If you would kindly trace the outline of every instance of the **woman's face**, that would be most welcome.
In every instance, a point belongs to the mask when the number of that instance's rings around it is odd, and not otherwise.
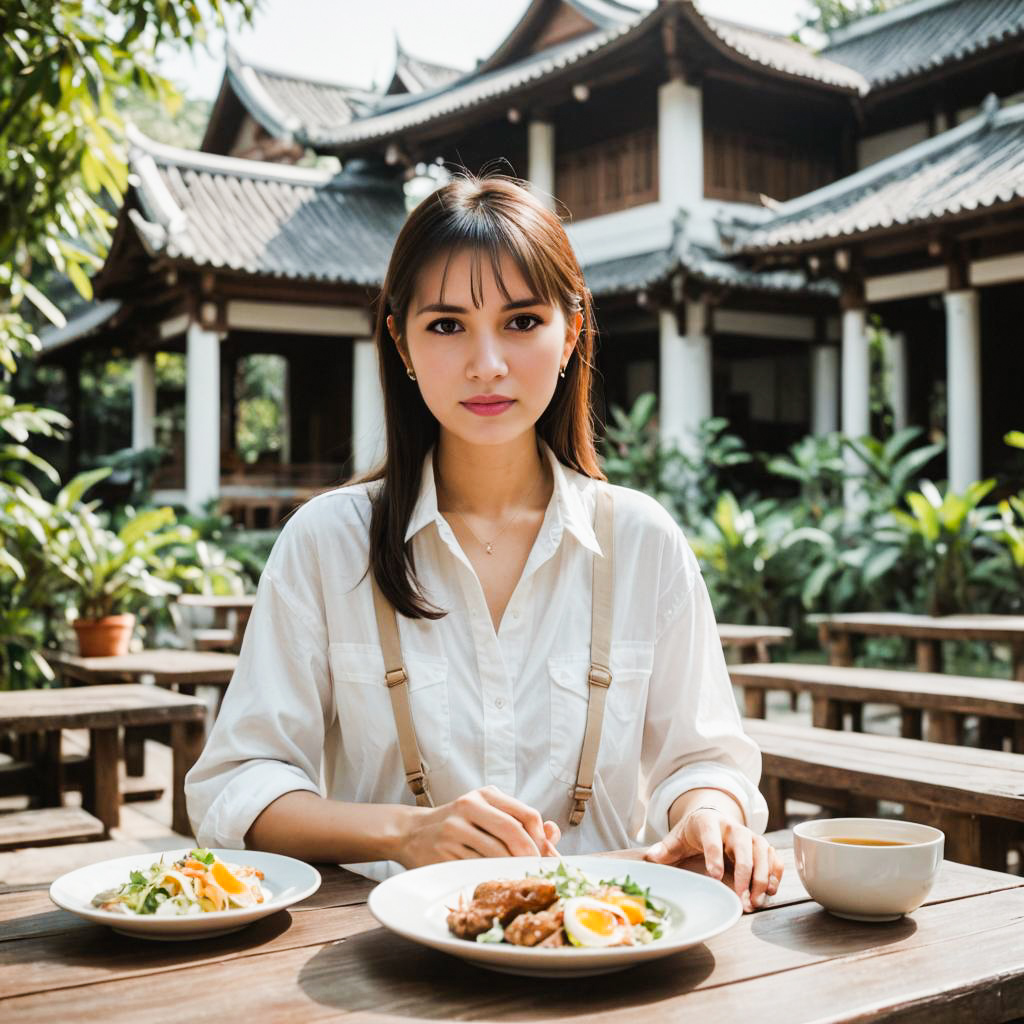
[[[423,399],[443,429],[471,444],[490,445],[506,443],[533,429],[554,394],[560,368],[568,362],[583,322],[582,313],[575,313],[570,324],[559,306],[549,305],[532,293],[513,259],[505,253],[500,260],[501,274],[511,299],[505,297],[498,285],[489,257],[480,257],[482,303],[479,309],[473,305],[470,277],[473,252],[461,249],[450,259],[443,297],[440,290],[447,254],[441,254],[422,268],[407,312],[405,350],[398,344],[406,366],[414,371]],[[388,316],[387,326],[393,338],[399,343],[393,318]]]

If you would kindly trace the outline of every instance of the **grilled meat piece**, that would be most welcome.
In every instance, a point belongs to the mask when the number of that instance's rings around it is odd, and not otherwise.
[[[515,880],[496,880],[479,884],[468,907],[461,905],[449,913],[447,920],[449,929],[460,938],[472,939],[491,928],[495,917],[505,927],[519,914],[543,910],[549,907],[557,898],[554,884],[540,879],[527,878]]]
[[[546,941],[556,936],[560,938],[563,926],[564,912],[561,908],[553,908],[535,913],[521,913],[505,928],[505,938],[508,943],[524,946],[551,945],[561,945],[565,942]]]

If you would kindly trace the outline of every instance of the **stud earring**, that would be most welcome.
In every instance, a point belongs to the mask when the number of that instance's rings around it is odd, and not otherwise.
[[[416,381],[417,377],[412,368],[407,368],[407,374],[408,378],[412,381]]]
[[[560,370],[560,375],[559,373],[560,378],[564,379],[565,377],[565,367],[563,366]]]

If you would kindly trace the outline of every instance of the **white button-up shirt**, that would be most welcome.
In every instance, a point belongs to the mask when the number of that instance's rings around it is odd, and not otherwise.
[[[560,853],[624,848],[654,841],[667,832],[669,806],[684,791],[709,786],[734,795],[754,832],[764,832],[768,807],[759,792],[760,752],[742,729],[707,592],[698,565],[678,525],[658,502],[641,492],[596,481],[568,468],[542,443],[553,470],[554,491],[521,577],[495,632],[479,578],[437,505],[432,453],[425,458],[419,495],[407,529],[425,598],[449,613],[437,621],[398,618],[415,728],[435,805],[490,783],[531,806],[561,827]],[[368,492],[377,482],[340,487],[306,502],[281,531],[264,571],[234,676],[204,752],[185,781],[190,817],[201,845],[241,849],[251,823],[270,802],[292,790],[308,790],[341,801],[393,804],[415,802],[405,782],[367,572],[371,509]],[[593,556],[601,553],[593,528],[596,488],[612,486],[614,502],[613,682],[608,695],[592,796],[580,827],[568,823],[588,708]],[[393,861],[347,866],[380,879],[400,868]]]

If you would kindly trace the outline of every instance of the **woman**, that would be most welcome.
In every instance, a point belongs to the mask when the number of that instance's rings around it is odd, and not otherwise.
[[[461,176],[422,201],[396,240],[377,313],[376,340],[385,399],[388,457],[375,473],[310,500],[288,521],[267,563],[234,678],[205,751],[187,778],[188,807],[201,844],[266,849],[314,861],[338,861],[372,877],[449,858],[585,852],[651,843],[647,858],[673,865],[700,853],[716,878],[731,860],[735,887],[748,911],[775,892],[783,871],[779,857],[762,836],[768,813],[758,790],[760,752],[742,732],[705,586],[679,527],[654,499],[606,482],[595,454],[590,400],[595,330],[589,294],[562,224],[524,188],[509,179]]]

